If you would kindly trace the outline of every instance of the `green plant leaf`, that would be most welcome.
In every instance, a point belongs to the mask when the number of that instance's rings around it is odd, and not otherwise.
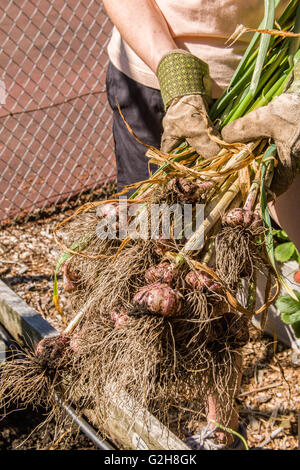
[[[294,290],[294,293],[297,299],[297,300],[294,299],[288,294],[283,295],[278,298],[275,304],[278,309],[279,309],[281,313],[293,314],[297,312],[299,310],[300,312],[300,292]]]
[[[284,323],[292,325],[298,322],[300,322],[300,304],[298,305],[298,309],[295,313],[291,314],[285,312],[281,314],[281,318]]]
[[[297,261],[297,262],[300,266],[300,254],[298,250],[296,250],[293,257],[294,260]]]
[[[242,59],[239,64],[232,78],[227,90],[231,90],[231,88],[243,74],[246,68],[247,71],[247,69],[246,65],[260,37],[260,33],[256,32],[253,36],[253,37],[247,49],[244,54]],[[263,20],[260,24],[258,28],[258,29],[262,29],[263,28],[265,24],[265,20]],[[275,0],[275,8],[277,8],[281,1],[282,0]]]
[[[288,236],[284,230],[273,230],[273,236],[279,239],[287,241],[290,241]]]
[[[59,296],[58,287],[57,276],[60,268],[67,260],[73,256],[73,254],[66,251],[62,253],[58,259],[54,275],[53,290],[53,302],[58,311],[62,314],[62,310],[59,303]],[[84,236],[78,241],[73,243],[70,248],[75,251],[79,251],[85,248],[88,244],[88,242],[87,242],[89,234]]]
[[[291,325],[297,338],[300,338],[300,291],[293,290],[294,294],[297,300],[295,300],[288,294],[283,295],[278,298],[275,304],[277,309],[281,312],[281,320],[286,324]]]
[[[292,327],[294,331],[296,338],[300,338],[300,321],[297,322],[293,324],[292,323]]]
[[[255,67],[252,78],[250,89],[250,94],[254,97],[258,85],[267,54],[268,48],[271,40],[271,36],[266,34],[262,34],[260,40],[260,45]],[[274,25],[275,13],[275,4],[274,0],[265,0],[265,15],[263,29],[272,29]]]
[[[290,38],[289,53],[289,57],[290,65],[292,65],[294,60],[294,57],[298,50],[300,45],[300,38],[298,37]],[[294,34],[295,33],[299,33],[300,31],[300,5],[299,3],[297,10],[296,17],[293,29]]]
[[[275,248],[275,259],[279,262],[283,263],[286,262],[291,259],[294,254],[296,249],[294,244],[291,242],[287,242],[279,245]]]
[[[265,243],[267,254],[276,274],[278,280],[293,299],[298,300],[293,291],[278,271],[275,258],[274,249],[273,231],[270,214],[269,214],[267,198],[266,194],[265,181],[266,172],[269,165],[274,163],[268,158],[276,155],[277,147],[273,143],[266,151],[262,160],[261,177],[261,193],[260,198],[261,214],[266,228],[265,237]]]
[[[299,301],[296,301],[287,294],[278,298],[276,302],[276,306],[281,313],[281,320],[286,324],[291,325],[297,338],[300,338],[300,292],[294,291],[295,294]]]

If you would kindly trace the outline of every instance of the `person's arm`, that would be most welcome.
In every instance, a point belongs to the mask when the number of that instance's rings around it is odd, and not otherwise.
[[[104,5],[109,16],[123,39],[143,61],[157,76],[164,105],[166,110],[166,114],[163,120],[164,131],[161,142],[161,151],[169,153],[185,140],[203,157],[210,157],[218,154],[219,146],[209,137],[209,126],[212,133],[213,131],[211,123],[207,124],[208,120],[204,120],[202,115],[207,113],[207,107],[205,97],[210,94],[207,83],[209,76],[209,69],[207,64],[197,57],[184,50],[180,50],[173,39],[166,20],[156,4],[154,0],[129,0],[125,2],[118,0],[104,0]]]
[[[105,8],[112,22],[116,27],[124,40],[134,51],[150,68],[156,74],[158,65],[162,57],[170,51],[178,48],[172,37],[166,21],[156,4],[153,0],[128,0],[124,1],[116,0],[102,0]]]

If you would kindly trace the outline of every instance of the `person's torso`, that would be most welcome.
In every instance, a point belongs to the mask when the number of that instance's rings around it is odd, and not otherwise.
[[[154,0],[166,19],[170,28],[171,33],[174,38],[183,37],[217,37],[227,39],[234,31],[238,24],[244,24],[250,27],[257,27],[259,21],[263,18],[264,10],[264,0],[184,0],[180,1],[168,0]]]

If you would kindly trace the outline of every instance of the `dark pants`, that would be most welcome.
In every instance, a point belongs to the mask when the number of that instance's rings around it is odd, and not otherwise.
[[[159,148],[162,134],[162,119],[165,113],[160,91],[140,84],[136,82],[118,70],[110,63],[107,70],[106,83],[107,95],[109,103],[113,111],[113,132],[117,169],[117,174],[118,192],[126,185],[137,182],[148,178],[148,159],[145,155],[147,148],[138,142],[129,132],[117,108],[118,103],[125,119],[139,139],[146,144]],[[154,171],[156,167],[151,164],[151,171]],[[133,191],[127,194],[130,195]]]

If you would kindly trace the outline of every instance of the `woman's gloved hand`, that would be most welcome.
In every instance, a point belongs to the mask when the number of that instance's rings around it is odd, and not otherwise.
[[[220,149],[219,145],[210,139],[208,131],[214,135],[215,131],[207,115],[207,100],[210,94],[210,86],[209,69],[207,64],[191,54],[183,50],[174,50],[164,56],[158,65],[157,74],[163,100],[166,110],[166,114],[163,120],[163,133],[161,143],[161,151],[169,153],[185,140],[202,156],[206,158],[217,155]]]
[[[283,94],[276,98],[266,106],[255,110],[251,112],[243,118],[238,119],[224,127],[222,134],[223,139],[228,143],[239,142],[248,142],[263,137],[272,138],[277,147],[278,153],[278,164],[275,170],[271,187],[271,191],[278,196],[287,190],[300,168],[300,61],[298,61],[294,68],[294,74],[292,84]]]

